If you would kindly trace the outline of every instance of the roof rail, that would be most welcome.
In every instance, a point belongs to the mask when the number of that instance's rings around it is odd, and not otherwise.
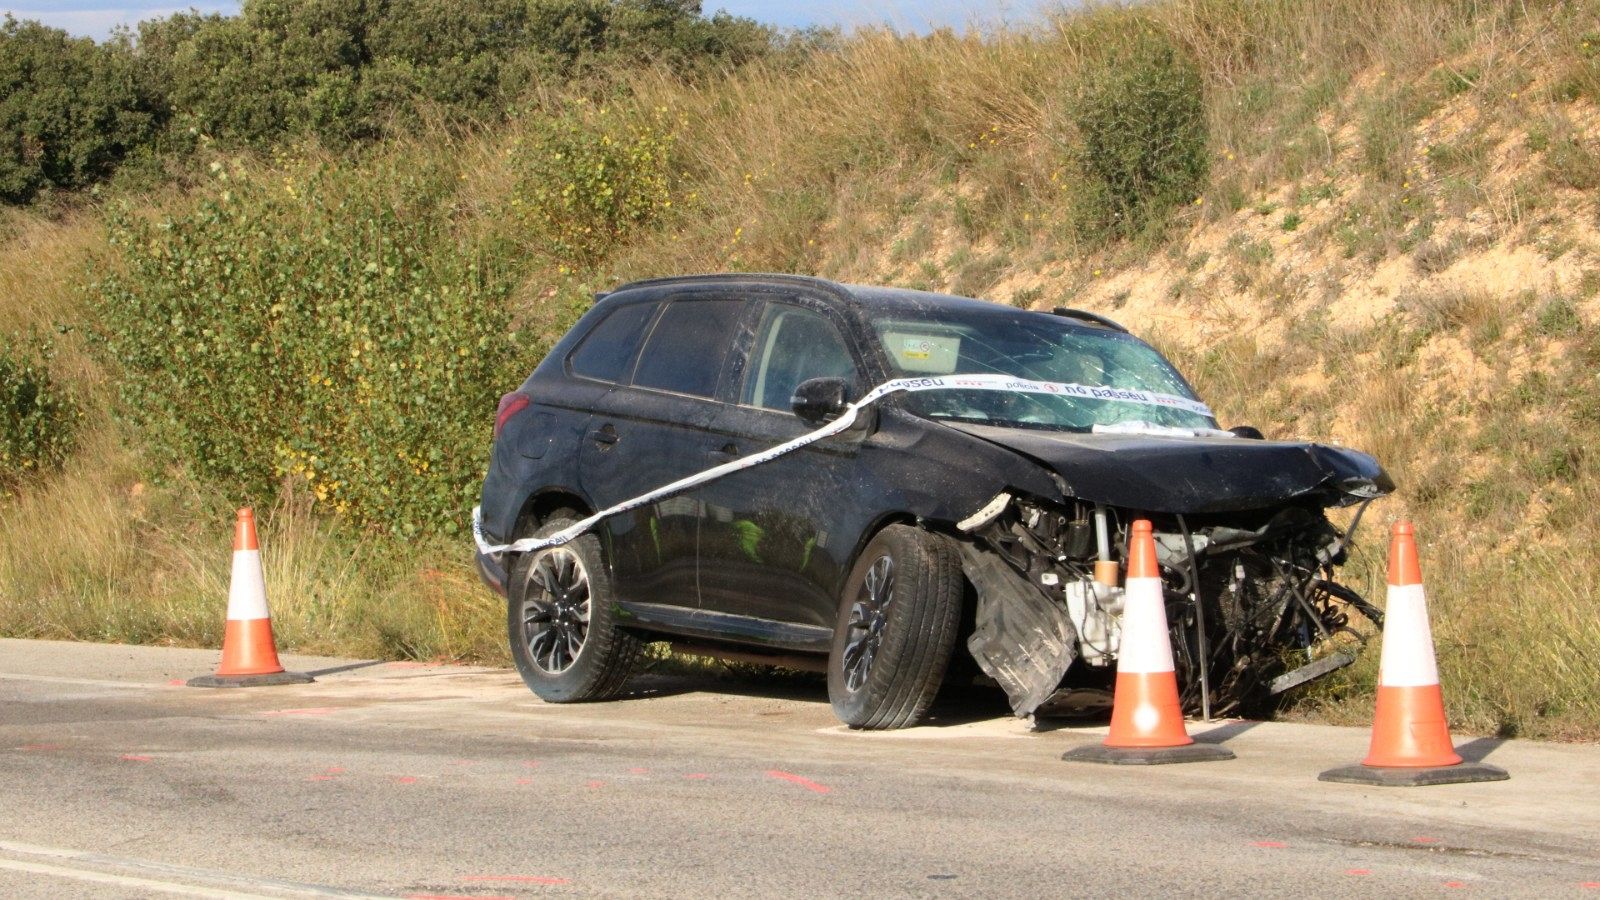
[[[1075,319],[1108,328],[1125,333],[1129,333],[1127,328],[1107,317],[1087,311],[1068,307],[1058,306],[1053,309],[1053,313],[1058,316]]]

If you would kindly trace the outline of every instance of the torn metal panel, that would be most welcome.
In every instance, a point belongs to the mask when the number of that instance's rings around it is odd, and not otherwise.
[[[1027,716],[1051,697],[1076,658],[1077,635],[1063,605],[1053,601],[994,553],[986,552],[970,543],[961,543],[963,570],[977,591],[976,628],[967,646],[983,672],[1000,684],[1005,691],[1016,716]]]

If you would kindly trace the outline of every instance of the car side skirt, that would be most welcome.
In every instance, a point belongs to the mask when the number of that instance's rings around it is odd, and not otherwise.
[[[691,637],[745,644],[797,652],[828,653],[834,637],[832,629],[665,604],[618,601],[622,613],[621,624],[627,627]]]

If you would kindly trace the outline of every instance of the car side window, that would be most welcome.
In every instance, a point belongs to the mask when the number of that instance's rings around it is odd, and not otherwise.
[[[841,334],[834,324],[817,312],[790,305],[773,303],[765,310],[752,352],[753,364],[747,370],[741,398],[743,404],[774,410],[789,411],[795,388],[808,379],[820,377],[841,377],[847,382],[847,394],[853,397],[858,383],[856,368]]]
[[[689,299],[670,302],[646,342],[633,378],[633,385],[704,397],[714,396],[724,360],[733,339],[735,326],[744,307],[741,301],[730,299]]]
[[[570,370],[573,374],[592,379],[615,382],[623,377],[637,350],[645,328],[657,307],[656,303],[638,303],[617,308],[596,325],[568,357]]]

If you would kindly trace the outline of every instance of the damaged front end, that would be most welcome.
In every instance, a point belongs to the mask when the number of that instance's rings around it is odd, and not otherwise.
[[[1109,706],[1121,636],[1122,586],[1129,532],[1135,518],[1149,518],[1154,526],[1181,699],[1187,712],[1204,716],[1266,713],[1279,694],[1350,664],[1366,635],[1352,626],[1357,618],[1380,624],[1380,611],[1334,578],[1367,503],[1390,488],[1385,477],[1375,485],[1346,485],[1342,500],[1307,493],[1267,508],[1180,513],[1138,510],[1083,499],[1048,500],[1003,493],[958,526],[964,570],[977,592],[976,627],[967,645],[981,669],[1004,688],[1017,716],[1088,713]],[[1342,503],[1361,504],[1347,533],[1329,522],[1324,508]]]

